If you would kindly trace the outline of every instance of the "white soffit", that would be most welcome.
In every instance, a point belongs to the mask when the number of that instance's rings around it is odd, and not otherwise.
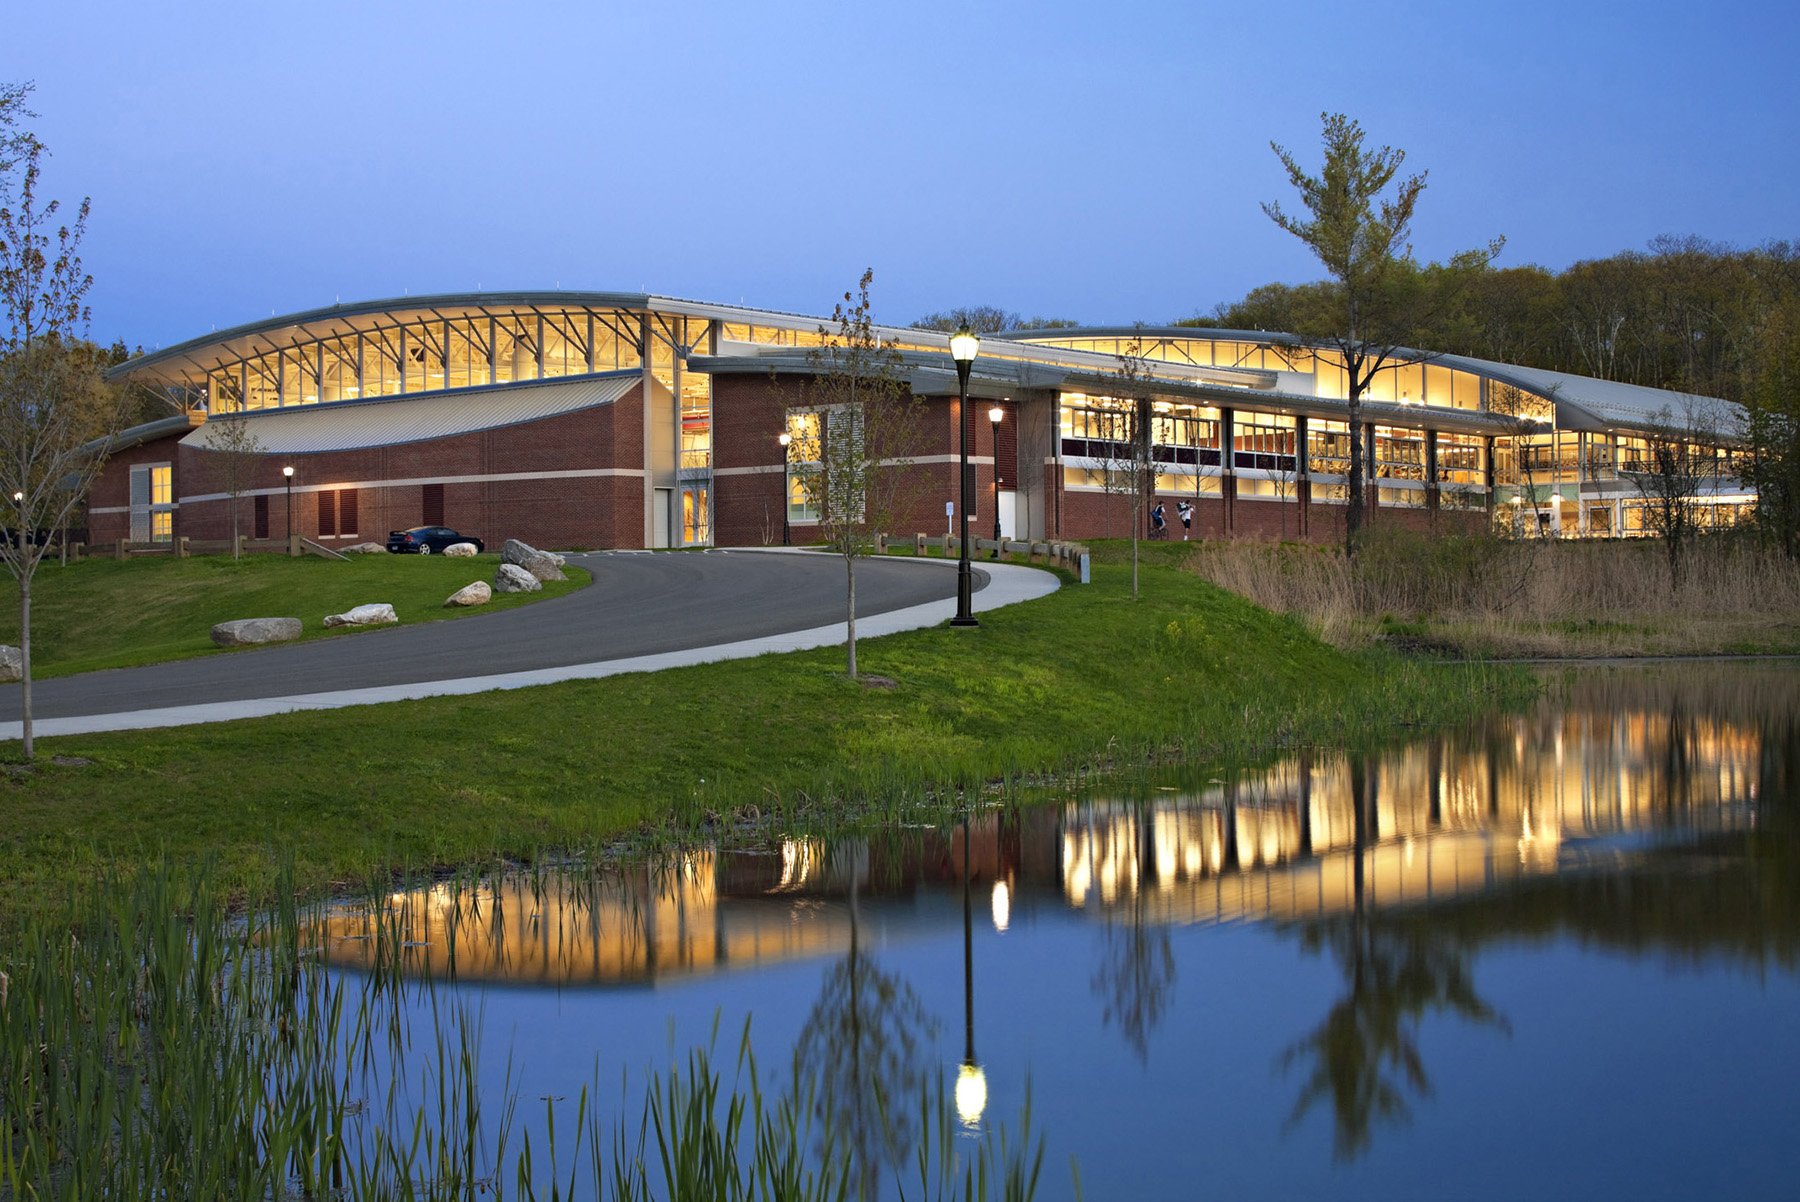
[[[443,393],[406,395],[361,402],[337,402],[247,413],[247,424],[265,454],[300,454],[352,450],[412,443],[515,425],[611,403],[621,398],[642,380],[641,373],[636,372],[541,384],[516,384]],[[183,439],[182,444],[210,451],[219,424],[212,420]]]

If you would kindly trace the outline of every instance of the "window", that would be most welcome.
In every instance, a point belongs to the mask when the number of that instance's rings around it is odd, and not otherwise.
[[[785,419],[789,439],[785,476],[789,523],[811,523],[819,520],[815,480],[821,468],[820,424],[821,414],[816,411],[790,411]]]
[[[351,537],[357,533],[357,493],[355,489],[322,490],[318,495],[318,532],[321,537]]]
[[[174,506],[172,492],[172,467],[168,464],[133,465],[130,476],[130,541],[145,543],[168,542],[172,540],[172,522]]]

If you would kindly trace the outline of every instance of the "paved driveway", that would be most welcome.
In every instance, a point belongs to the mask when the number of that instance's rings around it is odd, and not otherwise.
[[[308,643],[255,649],[139,668],[111,670],[35,683],[34,718],[42,720],[367,689],[546,669],[678,652],[828,626],[844,617],[844,572],[841,558],[818,554],[726,550],[675,554],[609,552],[570,556],[570,562],[592,572],[593,584],[556,600],[454,621],[356,633]],[[857,564],[858,616],[873,616],[955,596],[955,573],[947,566],[865,559]],[[11,723],[17,738],[18,690],[10,687],[0,699],[0,723]],[[987,585],[987,574],[977,571],[976,588]]]

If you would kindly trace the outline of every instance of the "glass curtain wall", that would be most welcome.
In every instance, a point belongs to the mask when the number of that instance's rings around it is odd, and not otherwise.
[[[211,412],[223,413],[279,408],[641,368],[635,314],[606,310],[564,310],[556,311],[513,311],[450,316],[422,315],[364,331],[335,334],[274,349],[210,371],[206,397]]]

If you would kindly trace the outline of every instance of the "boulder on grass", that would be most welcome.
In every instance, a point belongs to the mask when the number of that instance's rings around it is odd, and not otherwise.
[[[0,645],[0,682],[10,682],[22,679],[23,670],[21,649],[8,645]]]
[[[560,581],[568,579],[561,569],[562,557],[536,549],[516,539],[510,539],[505,542],[502,554],[502,564],[518,565],[540,581]]]
[[[512,563],[502,563],[497,570],[494,586],[494,591],[501,593],[531,592],[541,590],[542,584],[540,579],[524,568]]]
[[[392,605],[384,603],[372,603],[355,607],[343,613],[327,616],[324,620],[324,625],[329,628],[348,626],[365,626],[397,623],[398,619]]]
[[[219,623],[211,627],[211,639],[217,646],[230,647],[290,641],[299,638],[302,632],[302,623],[298,618],[275,617],[236,620]]]
[[[468,607],[486,604],[492,600],[492,589],[485,581],[476,581],[466,586],[450,596],[444,603],[444,607]]]
[[[387,549],[384,544],[370,541],[338,548],[339,552],[345,554],[364,554],[387,553]]]
[[[479,553],[473,543],[461,542],[447,546],[441,553],[449,557],[474,557]]]

